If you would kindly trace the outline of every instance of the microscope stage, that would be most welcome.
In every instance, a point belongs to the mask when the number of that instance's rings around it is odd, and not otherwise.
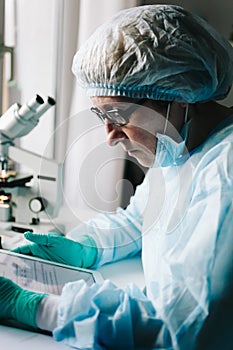
[[[14,177],[4,178],[0,178],[0,188],[7,188],[20,187],[24,187],[26,183],[30,182],[33,177],[33,175],[18,174]]]

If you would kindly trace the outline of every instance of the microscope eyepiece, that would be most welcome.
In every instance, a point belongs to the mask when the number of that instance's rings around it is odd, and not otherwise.
[[[48,100],[48,103],[52,106],[56,104],[56,102],[53,98],[49,96],[47,102]]]
[[[39,104],[43,104],[44,102],[43,98],[39,95],[37,93],[36,98],[36,100]]]
[[[39,95],[38,94],[27,103],[21,106],[21,107],[18,112],[18,115],[22,118],[26,119],[30,119],[34,114],[37,110],[39,106],[40,106],[45,103],[44,102],[43,98]]]
[[[22,105],[16,103],[7,110],[1,118],[0,125],[0,134],[4,134],[7,138],[12,140],[18,137],[24,136],[30,132],[38,123],[41,116],[50,108],[55,105],[55,101],[52,97],[48,97],[44,100],[38,93],[33,98],[26,103]],[[9,142],[9,140],[6,141]]]

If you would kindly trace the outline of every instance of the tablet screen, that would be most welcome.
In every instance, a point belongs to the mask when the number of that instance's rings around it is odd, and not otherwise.
[[[81,279],[86,281],[89,286],[96,282],[102,282],[103,280],[101,274],[96,271],[73,267],[29,256],[18,254],[3,250],[0,250],[0,275],[10,279],[17,284],[26,289],[33,291],[59,295],[61,292],[64,285],[68,282],[76,281]]]

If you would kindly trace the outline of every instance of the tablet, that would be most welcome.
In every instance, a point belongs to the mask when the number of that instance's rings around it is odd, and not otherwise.
[[[70,266],[45,260],[0,249],[0,275],[10,279],[17,284],[26,289],[32,291],[60,295],[63,287],[66,283],[81,280],[85,280],[88,285],[92,285],[94,283],[99,283],[103,282],[103,276],[97,271]]]

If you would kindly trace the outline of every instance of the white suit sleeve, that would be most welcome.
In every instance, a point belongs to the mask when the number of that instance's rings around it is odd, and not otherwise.
[[[129,206],[124,210],[120,208],[113,214],[106,213],[97,215],[96,217],[72,229],[66,236],[74,240],[85,234],[93,238],[98,248],[98,255],[95,267],[102,265],[108,262],[111,262],[135,255],[141,251],[141,235],[143,215],[144,209],[146,205],[148,197],[148,183],[146,177],[144,181],[140,186],[138,186],[135,194],[131,199]]]
[[[36,323],[38,327],[39,328],[43,330],[52,331],[57,327],[58,310],[59,300],[60,302],[60,297],[55,295],[48,295],[42,299],[38,307],[36,315]]]

